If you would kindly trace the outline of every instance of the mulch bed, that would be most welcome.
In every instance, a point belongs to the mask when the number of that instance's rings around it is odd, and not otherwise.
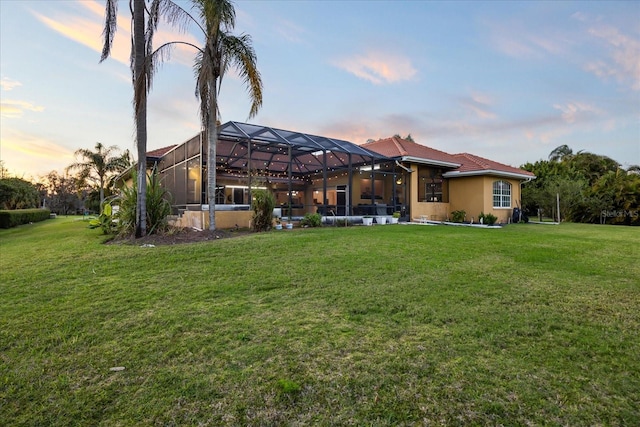
[[[202,230],[202,231],[190,228],[183,228],[181,229],[174,229],[158,234],[147,235],[141,238],[127,237],[117,237],[105,243],[108,244],[125,244],[141,246],[144,245],[171,245],[191,243],[215,240],[238,237],[253,233],[248,230],[215,230],[217,231]]]

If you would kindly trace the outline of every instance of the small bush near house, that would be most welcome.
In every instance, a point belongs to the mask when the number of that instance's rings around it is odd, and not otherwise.
[[[321,214],[317,213],[306,213],[301,222],[301,226],[314,227],[320,227],[322,224],[322,218]]]
[[[486,225],[493,225],[497,222],[497,217],[491,213],[485,214],[481,212],[478,218],[480,222],[481,222]]]
[[[113,214],[113,209],[110,201],[105,201],[102,206],[101,210],[101,214],[96,218],[89,220],[89,228],[93,229],[98,228],[102,229],[103,234],[109,234],[117,232],[118,227],[118,223],[115,218]]]
[[[252,224],[254,231],[258,232],[263,231],[267,231],[271,229],[273,221],[273,210],[275,206],[275,199],[272,193],[266,190],[255,190],[252,192],[253,198],[253,202],[252,207],[254,212]]]
[[[147,234],[153,234],[166,230],[167,226],[167,217],[171,211],[171,204],[168,199],[171,197],[170,193],[160,185],[160,179],[158,174],[155,170],[147,176],[146,202],[147,220]],[[119,205],[119,212],[117,213],[118,223],[118,230],[120,234],[134,234],[136,223],[137,195],[137,175],[134,170],[133,179],[133,184],[131,187],[125,186],[117,201]]]
[[[0,211],[0,228],[8,229],[19,225],[42,221],[50,218],[50,210],[46,209],[20,209],[16,210],[4,210]]]
[[[456,210],[451,213],[453,222],[460,223],[464,222],[466,214],[467,213],[463,210]]]

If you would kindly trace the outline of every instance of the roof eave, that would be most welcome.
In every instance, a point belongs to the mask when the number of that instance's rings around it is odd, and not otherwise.
[[[402,156],[399,161],[430,165],[447,167],[456,168],[462,165],[458,163],[448,162],[436,160],[420,158],[412,156]]]
[[[453,178],[474,176],[491,175],[495,176],[513,178],[521,180],[531,180],[537,177],[534,175],[528,175],[511,172],[501,171],[493,169],[487,169],[487,170],[465,171],[467,172],[453,171],[447,172],[443,174],[443,178]]]

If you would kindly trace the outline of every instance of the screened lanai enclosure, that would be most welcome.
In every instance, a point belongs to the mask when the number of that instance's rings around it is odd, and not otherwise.
[[[347,141],[246,123],[228,122],[220,126],[215,165],[217,169],[215,208],[219,212],[251,210],[252,190],[267,189],[275,195],[277,216],[298,218],[307,213],[320,213],[325,217],[354,217],[366,215],[388,215],[403,209],[404,193],[396,176],[400,176],[392,159]],[[208,210],[207,184],[208,150],[206,139],[200,134],[167,152],[156,160],[162,184],[171,194],[174,213]]]

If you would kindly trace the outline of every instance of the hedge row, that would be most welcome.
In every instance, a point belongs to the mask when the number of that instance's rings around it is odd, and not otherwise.
[[[46,209],[20,209],[18,210],[0,210],[0,228],[9,228],[24,224],[42,221],[50,218],[50,210]]]

